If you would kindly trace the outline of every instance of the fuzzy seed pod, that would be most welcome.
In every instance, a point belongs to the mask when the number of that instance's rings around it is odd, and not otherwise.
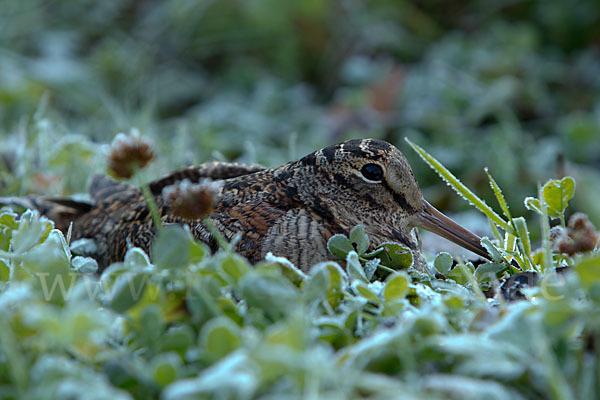
[[[200,219],[212,213],[218,201],[218,192],[220,184],[217,182],[207,181],[195,184],[186,179],[178,183],[165,187],[162,193],[173,214],[174,215],[187,220],[191,220]]]
[[[573,255],[577,253],[584,253],[594,250],[598,242],[600,236],[593,225],[589,220],[588,216],[582,213],[575,213],[570,217],[566,232],[561,235],[554,238],[555,248],[561,253],[569,255]]]
[[[108,160],[108,169],[111,174],[118,178],[127,179],[131,178],[136,171],[142,169],[151,161],[155,158],[155,154],[150,143],[146,140],[141,138],[137,130],[132,130],[130,134],[126,135],[122,133],[117,134],[111,145]]]

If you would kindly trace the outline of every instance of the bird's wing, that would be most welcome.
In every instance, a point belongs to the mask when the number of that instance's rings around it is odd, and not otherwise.
[[[161,193],[162,189],[177,182],[187,179],[194,183],[196,183],[203,179],[218,180],[228,179],[250,174],[266,169],[260,165],[247,165],[239,163],[211,162],[196,166],[192,166],[172,172],[154,181],[149,184],[151,192],[156,195]]]
[[[34,196],[26,197],[0,197],[0,206],[15,206],[27,209],[36,210],[41,214],[54,221],[56,228],[66,233],[71,222],[88,212],[92,209],[93,205],[85,201],[74,200],[66,198],[38,197]]]
[[[137,192],[140,190],[135,187],[126,183],[119,182],[105,175],[97,174],[91,177],[89,188],[89,193],[92,200],[97,204],[105,202],[110,202],[128,192]]]

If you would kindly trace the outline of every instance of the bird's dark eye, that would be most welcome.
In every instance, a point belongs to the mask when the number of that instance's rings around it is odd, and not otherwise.
[[[382,181],[384,176],[383,170],[382,169],[380,165],[370,163],[363,166],[361,170],[362,175],[367,179],[373,181]]]

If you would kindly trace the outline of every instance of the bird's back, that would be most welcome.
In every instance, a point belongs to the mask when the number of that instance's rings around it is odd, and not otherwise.
[[[97,249],[93,256],[98,259],[100,266],[104,267],[115,261],[122,260],[128,248],[132,245],[148,251],[155,236],[156,232],[148,206],[141,190],[133,185],[116,181],[104,175],[94,175],[90,181],[89,192],[92,203],[89,209],[73,218],[72,239],[89,238],[94,239]],[[222,220],[215,221],[224,227],[223,215],[228,214],[227,210],[247,197],[240,188],[252,186],[235,182],[239,179],[255,183],[256,179],[250,176],[265,170],[262,166],[233,163],[209,163],[179,170],[149,183],[149,187],[157,203],[163,223],[189,223],[195,236],[213,247],[216,246],[212,237],[200,221],[186,221],[172,213],[169,206],[163,197],[162,189],[186,179],[195,184],[203,179],[231,181],[232,190],[227,189],[227,182],[222,187],[222,199],[228,203],[218,202],[214,215]],[[229,233],[226,229],[222,229],[229,239],[236,233]]]
[[[161,189],[187,179],[194,183],[204,179],[223,180],[218,192],[218,200],[210,217],[226,239],[231,240],[241,231],[242,235],[236,249],[254,263],[264,256],[263,248],[273,227],[289,219],[304,217],[293,210],[302,209],[302,203],[289,181],[292,177],[290,165],[285,165],[275,169],[231,163],[209,163],[176,171],[150,183],[149,187],[155,199],[163,223],[188,224],[194,236],[215,250],[218,244],[201,220],[188,220],[175,215]],[[97,254],[93,255],[102,267],[123,259],[128,248],[133,245],[149,251],[156,232],[148,206],[141,190],[134,186],[114,180],[104,175],[95,175],[90,182],[90,195],[93,205],[89,211],[83,213],[73,221],[72,239],[91,238],[96,242]]]

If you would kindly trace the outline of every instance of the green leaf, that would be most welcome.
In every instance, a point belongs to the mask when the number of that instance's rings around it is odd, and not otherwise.
[[[533,211],[541,215],[543,215],[541,208],[540,200],[538,198],[532,197],[526,197],[524,201],[524,204],[527,209]]]
[[[544,199],[548,207],[549,216],[553,218],[559,218],[564,212],[568,205],[568,201],[573,198],[575,190],[575,180],[571,177],[566,177],[560,180],[549,180],[544,186],[542,191],[543,193]]]
[[[190,238],[189,243],[189,263],[196,263],[202,261],[206,255],[212,254],[208,246],[202,242],[200,242],[197,240]]]
[[[523,245],[523,248],[525,252],[525,257],[531,253],[531,244],[529,236],[529,232],[527,226],[526,220],[522,217],[519,217],[512,220],[514,226],[518,237]]]
[[[335,257],[339,259],[346,259],[347,256],[351,251],[355,251],[351,241],[345,236],[341,234],[335,234],[329,239],[327,243],[327,247],[330,253]]]
[[[10,276],[10,269],[8,265],[2,260],[0,258],[0,281],[2,282],[6,282],[9,280]]]
[[[487,251],[491,256],[493,261],[496,262],[500,262],[504,261],[504,258],[493,243],[487,237],[483,237],[481,240],[481,244]]]
[[[134,306],[139,302],[143,295],[147,285],[149,277],[148,273],[141,272],[137,273],[126,272],[118,276],[105,302],[108,307],[119,313],[123,313]]]
[[[131,270],[147,268],[152,266],[152,265],[148,256],[143,250],[139,248],[133,247],[126,252],[125,258],[123,262],[127,269]]]
[[[438,272],[445,276],[446,276],[451,269],[453,264],[453,258],[449,253],[445,252],[440,252],[436,257],[434,262],[434,266]]]
[[[600,255],[596,255],[583,258],[577,262],[575,266],[575,270],[580,280],[583,287],[588,290],[595,286],[600,286]]]
[[[62,233],[57,230],[52,230],[44,242],[32,248],[23,255],[21,259],[25,267],[34,274],[36,286],[40,289],[46,301],[62,304],[70,297],[76,278],[75,274],[72,273],[70,259],[71,256]]]
[[[5,211],[1,213],[0,214],[0,225],[4,226],[12,230],[18,229],[19,225],[18,216],[19,215],[13,212]]]
[[[386,302],[391,302],[400,299],[404,298],[408,290],[408,286],[410,282],[409,276],[404,272],[396,272],[389,277],[386,281],[385,286],[383,292],[383,297]]]
[[[489,282],[500,277],[509,267],[504,263],[484,263],[486,264],[479,265],[475,271],[474,276],[477,282],[480,283]]]
[[[337,264],[333,262],[324,262],[318,264],[311,268],[309,276],[304,281],[302,285],[302,290],[305,300],[309,302],[321,299],[326,298],[331,307],[337,307],[343,299],[344,295],[344,289],[348,283],[348,277],[345,271]]]
[[[191,290],[189,290],[186,299],[187,307],[195,318],[201,320],[208,319],[222,314],[222,310],[218,307],[218,301],[222,285],[221,284],[221,278],[215,273],[212,274],[208,273],[200,276],[193,282]]]
[[[303,282],[301,288],[305,301],[310,302],[323,299],[326,295],[328,287],[330,283],[330,274],[326,263],[321,263],[311,267],[310,274]]]
[[[381,260],[381,264],[390,268],[397,269],[403,269],[411,267],[413,263],[413,258],[412,251],[408,248],[396,242],[386,242],[379,246],[383,251],[379,252],[377,250],[371,253],[376,253],[378,258]]]
[[[259,271],[253,270],[243,276],[238,285],[240,293],[247,303],[249,307],[254,307],[264,312],[267,316],[273,320],[277,320],[283,318],[293,309],[297,306],[297,302],[300,298],[298,290],[290,281],[281,276],[263,275]]]
[[[277,267],[285,277],[291,281],[295,286],[300,287],[307,276],[302,270],[297,267],[287,259],[283,257],[274,256],[270,251],[266,256],[264,260],[268,263],[271,263],[277,266]]]
[[[465,284],[469,282],[469,278],[472,274],[471,270],[467,266],[463,264],[459,264],[448,273],[447,277],[451,279],[460,284]]]
[[[162,336],[159,344],[162,351],[176,351],[183,356],[187,350],[192,344],[195,338],[195,334],[193,329],[186,325],[182,325],[180,326],[174,326],[168,329]]]
[[[352,283],[352,287],[364,298],[369,301],[372,301],[376,303],[379,303],[379,299],[377,296],[366,284],[361,281],[357,280],[356,280]]]
[[[505,221],[488,206],[483,200],[478,197],[452,174],[449,170],[444,167],[440,162],[430,155],[423,149],[419,146],[413,143],[408,138],[404,138],[408,143],[431,168],[438,173],[438,175],[462,197],[473,205],[504,230],[510,232],[510,228],[507,222]]]
[[[360,255],[364,254],[368,250],[370,243],[368,236],[365,232],[364,225],[356,225],[352,230],[350,234],[350,240],[354,246],[357,253]]]
[[[160,387],[164,387],[176,380],[179,374],[178,372],[182,365],[182,361],[180,357],[177,353],[164,353],[158,355],[152,359],[150,366],[151,375],[153,379]]]
[[[98,268],[98,264],[96,260],[90,257],[76,256],[72,258],[71,263],[74,270],[80,273],[87,274],[91,274],[97,272]]]
[[[490,185],[502,210],[504,214],[509,220],[512,218],[509,209],[508,205],[499,186],[493,178],[489,172],[487,166],[484,170],[488,177]]]
[[[207,322],[202,329],[200,336],[200,343],[203,349],[209,356],[211,361],[216,361],[224,357],[241,346],[241,336],[239,327],[228,318],[224,317],[218,317]]]
[[[369,282],[367,278],[362,265],[359,260],[358,254],[353,250],[349,252],[349,253],[346,259],[347,265],[347,270],[349,277],[351,281],[358,280],[367,283]]]
[[[19,220],[19,226],[17,230],[13,231],[11,242],[12,251],[17,254],[23,253],[40,243],[45,239],[52,229],[52,224],[46,217],[41,217],[37,211],[28,210],[22,214]]]
[[[190,236],[181,225],[171,224],[160,230],[157,237],[153,242],[151,252],[153,261],[156,266],[165,269],[185,267],[189,263],[190,243]]]
[[[231,254],[227,254],[221,262],[220,267],[228,281],[232,284],[236,284],[243,276],[251,270],[250,266],[249,266],[247,261],[241,256],[237,254],[233,253]]]
[[[371,281],[380,264],[381,260],[377,258],[376,258],[369,261],[364,264],[364,271],[366,276],[369,281]]]

